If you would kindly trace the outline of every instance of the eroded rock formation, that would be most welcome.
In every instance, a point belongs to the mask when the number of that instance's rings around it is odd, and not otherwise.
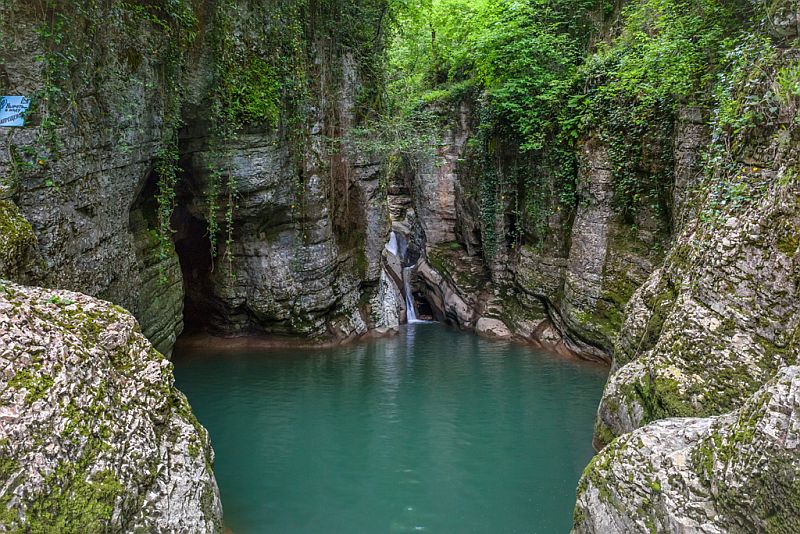
[[[360,100],[380,79],[364,80],[364,55],[344,50],[336,21],[338,11],[301,15],[288,3],[279,9],[267,2],[232,7],[220,2],[177,2],[162,8],[154,4],[138,8],[126,2],[91,2],[80,9],[66,2],[30,10],[25,2],[6,2],[0,9],[3,35],[15,35],[1,42],[0,88],[33,97],[36,104],[25,128],[4,130],[0,164],[1,219],[16,228],[29,224],[36,238],[35,246],[17,231],[3,247],[27,247],[24,267],[0,259],[4,276],[42,286],[71,289],[104,298],[132,311],[157,349],[168,355],[186,320],[215,334],[236,335],[258,333],[305,336],[322,341],[357,338],[375,325],[390,323],[373,304],[381,283],[381,252],[390,228],[384,190],[380,185],[382,158],[355,147],[350,131],[357,125]],[[267,90],[279,75],[291,76],[296,94],[290,97],[246,85],[255,68]],[[295,62],[290,74],[279,74],[270,53],[293,42],[284,60]],[[245,107],[244,118],[220,118],[213,99],[228,98],[227,105]],[[379,50],[367,12],[347,20],[371,29],[364,43]],[[49,18],[60,21],[51,31],[39,31]]]
[[[56,532],[222,532],[222,510],[212,468],[214,458],[208,435],[195,418],[185,397],[174,387],[171,365],[144,337],[135,318],[117,306],[77,293],[34,288],[2,282],[0,288],[0,459],[0,525],[7,531]]]
[[[704,418],[665,419],[630,433],[616,440],[595,457],[585,472],[578,489],[574,533],[700,532],[705,533],[748,532],[797,532],[800,527],[800,504],[797,499],[797,480],[800,473],[798,450],[800,443],[800,368],[792,366],[785,368],[772,380],[748,399],[740,409],[720,416]]]

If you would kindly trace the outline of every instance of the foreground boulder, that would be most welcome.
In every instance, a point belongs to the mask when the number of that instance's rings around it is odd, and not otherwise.
[[[207,433],[194,416],[185,397],[173,386],[172,365],[145,340],[135,319],[123,309],[82,294],[26,287],[0,281],[0,531],[43,532],[220,532],[222,514],[218,490],[212,470],[213,453]]]
[[[666,419],[637,430],[614,441],[597,456],[587,468],[579,486],[574,533],[651,532],[711,533],[758,532],[791,533],[800,532],[800,374],[800,366],[785,367],[771,382],[749,398],[742,408],[722,416],[703,418]]]

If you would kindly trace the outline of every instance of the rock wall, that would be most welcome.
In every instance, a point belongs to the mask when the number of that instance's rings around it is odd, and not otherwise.
[[[636,292],[626,307],[624,322],[615,343],[613,369],[599,406],[594,442],[601,452],[583,474],[575,515],[575,532],[793,532],[798,530],[796,470],[798,459],[796,428],[798,410],[797,377],[799,312],[798,238],[800,234],[798,174],[797,98],[773,96],[775,74],[797,64],[798,50],[776,45],[767,65],[743,86],[730,88],[734,97],[771,102],[759,119],[738,131],[717,131],[711,139],[696,112],[682,117],[681,131],[688,132],[686,143],[675,143],[678,152],[706,140],[709,166],[699,174],[695,157],[676,158],[684,167],[676,174],[676,238],[664,262]],[[795,20],[776,2],[768,29],[777,40],[796,33]]]
[[[714,415],[736,408],[745,398],[773,376],[781,367],[795,363],[795,332],[800,322],[797,255],[797,236],[800,231],[800,213],[794,167],[797,160],[796,140],[779,146],[765,130],[748,138],[738,155],[733,177],[721,172],[710,175],[704,188],[698,189],[698,217],[688,223],[664,263],[632,297],[616,346],[614,368],[599,409],[596,446],[604,446],[610,439],[668,415]],[[739,184],[742,195],[731,203],[718,193],[730,179]]]
[[[209,101],[225,72],[219,72],[225,61],[240,61],[239,53],[271,55],[272,50],[249,50],[256,42],[267,46],[287,23],[268,1],[226,8],[224,2],[183,1],[137,7],[125,2],[89,2],[81,8],[68,3],[5,2],[0,9],[3,39],[0,43],[0,93],[34,96],[34,107],[25,128],[3,130],[5,150],[0,150],[1,201],[30,223],[37,245],[26,244],[25,268],[3,261],[3,276],[43,286],[70,289],[105,298],[132,311],[155,346],[167,355],[183,326],[185,300],[188,317],[213,333],[229,335],[252,333],[302,335],[325,340],[349,338],[365,333],[377,320],[370,304],[380,287],[380,253],[390,229],[384,193],[380,185],[381,159],[367,157],[346,139],[357,122],[356,108],[367,86],[361,64],[324,31],[332,14],[308,12],[316,20],[293,20],[293,25],[313,24],[305,42],[296,42],[295,54],[310,66],[302,76],[307,89],[301,123],[290,122],[288,110],[279,108],[277,124],[252,124],[224,134],[214,130]],[[181,124],[177,194],[171,225],[176,251],[159,221],[160,166],[170,154],[173,133]],[[217,193],[215,215],[210,215],[211,175],[230,188]],[[212,261],[208,239],[209,218],[218,225],[217,256]],[[236,203],[232,211],[233,235],[227,234],[227,204]],[[65,106],[58,113],[46,107],[53,101]],[[221,49],[221,31],[231,40]]]
[[[144,338],[135,319],[119,307],[78,293],[42,289],[3,283],[0,287],[0,412],[0,525],[7,531],[44,532],[222,532],[222,509],[212,468],[214,458],[208,435],[192,414],[187,400],[173,385],[171,364]]]
[[[149,57],[133,54],[160,48],[169,50],[168,38],[129,12],[116,17],[108,13],[90,13],[104,24],[90,28],[89,20],[74,13],[71,20],[58,19],[59,35],[86,36],[74,43],[69,53],[81,55],[72,68],[54,62],[57,54],[51,42],[42,36],[49,20],[55,29],[55,16],[44,3],[5,2],[0,8],[3,39],[0,45],[0,93],[34,96],[39,104],[25,128],[3,128],[0,162],[4,198],[15,203],[36,234],[38,255],[25,271],[7,272],[8,276],[46,286],[77,290],[108,299],[135,312],[141,318],[144,331],[159,349],[167,353],[181,329],[182,286],[175,256],[161,258],[146,241],[154,223],[138,220],[131,210],[139,192],[144,188],[162,142],[165,101],[158,54]],[[69,105],[57,110],[45,110],[42,103],[46,92],[70,93]],[[167,284],[156,283],[162,270],[170,278]]]
[[[334,109],[315,117],[300,170],[295,167],[284,131],[267,131],[243,134],[212,151],[203,132],[186,131],[182,144],[194,191],[208,190],[210,169],[223,167],[235,184],[236,208],[233,213],[234,238],[231,243],[221,242],[219,257],[205,273],[184,269],[192,302],[198,307],[197,314],[211,314],[209,325],[214,332],[225,334],[258,333],[346,339],[365,334],[371,326],[369,305],[363,305],[378,291],[381,253],[390,229],[384,191],[380,188],[381,162],[361,155],[349,145],[332,154],[327,143],[347,135],[353,121],[353,95],[359,85],[351,58],[344,57],[341,66],[345,74],[342,81],[319,80],[320,85],[339,83],[339,96]],[[204,194],[186,197],[184,216],[206,224],[208,206]],[[176,237],[179,251],[189,235],[181,234]],[[320,99],[314,109],[326,110],[325,102]],[[224,205],[218,217],[224,217]]]
[[[618,207],[606,147],[597,135],[588,136],[580,146],[576,206],[563,206],[559,199],[559,180],[541,155],[523,156],[501,147],[492,159],[475,153],[476,135],[472,107],[478,104],[461,102],[441,131],[434,156],[428,155],[410,166],[396,190],[408,191],[416,219],[403,220],[404,226],[415,226],[422,235],[417,272],[419,294],[433,306],[435,317],[473,331],[492,337],[510,337],[568,354],[610,362],[614,339],[622,323],[624,306],[661,260],[668,238],[664,218],[648,208],[639,211],[633,221],[628,221]],[[535,185],[525,184],[527,195],[536,196],[541,214],[535,228],[523,229],[521,236],[513,237],[514,211],[510,198],[515,194],[514,169],[523,164],[533,169]],[[687,183],[696,166],[697,131],[686,125],[677,129],[675,153],[681,157],[680,178]],[[495,180],[504,185],[494,193],[499,208],[488,230],[480,197],[487,172],[509,175]],[[490,233],[496,242],[491,255],[486,247]],[[440,160],[438,167],[427,162],[432,156]],[[433,166],[438,172],[427,172]]]

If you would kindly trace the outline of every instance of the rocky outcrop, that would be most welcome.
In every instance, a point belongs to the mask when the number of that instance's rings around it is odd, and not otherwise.
[[[207,433],[194,417],[185,397],[174,386],[170,363],[144,338],[135,319],[121,308],[78,293],[42,289],[0,282],[0,429],[0,525],[9,531],[63,532],[221,532],[221,506],[212,468],[214,456]]]
[[[362,298],[371,299],[378,289],[380,277],[380,257],[389,229],[389,220],[379,186],[380,165],[373,162],[340,157],[341,175],[310,166],[301,178],[293,169],[288,149],[274,133],[240,135],[237,141],[226,146],[224,156],[214,156],[228,161],[226,169],[234,181],[237,206],[234,215],[235,238],[229,243],[220,243],[220,256],[213,264],[194,264],[184,269],[190,300],[198,309],[195,313],[206,313],[213,332],[225,334],[257,333],[345,339],[366,334],[372,310],[362,307]],[[197,191],[208,189],[208,149],[187,139],[185,149],[196,172],[193,178]],[[202,195],[187,200],[187,218],[203,222],[209,209]],[[197,232],[177,235],[177,246],[180,251],[185,241],[195,248],[186,258],[204,254],[208,245],[201,240],[199,246],[189,242]],[[310,162],[330,157],[321,150],[307,155]],[[349,221],[337,220],[336,212],[346,204],[348,212],[337,214]],[[319,141],[310,143],[315,147],[322,143],[323,132],[319,126]],[[333,193],[338,188],[345,188],[344,197]]]
[[[631,302],[615,355],[615,370],[608,384],[599,410],[597,443],[600,447],[612,436],[620,435],[646,423],[670,415],[712,415],[737,407],[745,395],[752,392],[771,377],[781,366],[794,363],[795,331],[800,325],[800,301],[798,297],[797,236],[800,231],[800,207],[797,203],[797,186],[780,186],[781,176],[765,177],[769,171],[748,167],[753,180],[775,180],[774,185],[748,208],[726,213],[718,223],[701,223],[683,235],[673,249],[667,261],[637,293]]]
[[[732,162],[708,174],[695,191],[691,208],[696,213],[674,244],[663,266],[632,297],[614,351],[614,367],[599,409],[595,440],[597,447],[646,423],[668,416],[704,416],[720,414],[740,406],[743,401],[784,366],[796,363],[796,332],[800,325],[800,279],[798,275],[798,236],[800,232],[800,208],[795,167],[799,157],[796,134],[778,124],[774,127],[790,136],[782,141],[764,128],[733,141]],[[781,113],[781,122],[790,123],[793,113]]]
[[[464,153],[464,146],[471,135],[470,114],[470,107],[467,102],[461,102],[450,118],[451,124],[444,128],[440,137],[435,140],[436,146],[431,146],[414,164],[414,172],[409,185],[412,192],[416,214],[425,233],[427,241],[431,246],[456,241],[456,229],[460,222],[457,206],[458,182],[458,164]]]
[[[800,531],[800,504],[797,499],[797,481],[800,476],[800,367],[785,367],[774,379],[749,398],[739,410],[717,417],[661,420],[616,440],[591,461],[580,481],[573,534],[678,532],[717,533],[736,532],[765,532],[788,533]]]
[[[798,141],[795,123],[797,100],[776,98],[757,127],[753,124],[732,133],[718,130],[706,151],[714,156],[702,176],[687,170],[694,165],[684,157],[687,187],[678,184],[680,232],[664,262],[635,293],[626,308],[624,322],[615,343],[612,372],[599,407],[594,440],[596,448],[603,450],[583,475],[575,516],[575,532],[794,532],[798,530],[797,485],[798,445],[798,331],[800,327],[800,268],[798,264],[800,225],[800,190],[797,179]],[[744,86],[729,89],[739,99],[769,97],[773,84],[769,70],[796,64],[796,49],[777,50],[768,67]],[[698,139],[706,135],[694,118],[684,125]]]
[[[686,106],[679,109],[675,127],[675,131],[673,151],[674,157],[674,178],[673,182],[671,220],[674,235],[679,235],[684,225],[690,222],[698,214],[690,212],[690,203],[692,191],[702,182],[704,174],[703,157],[705,148],[710,142],[709,119],[707,111],[701,107],[690,107]]]

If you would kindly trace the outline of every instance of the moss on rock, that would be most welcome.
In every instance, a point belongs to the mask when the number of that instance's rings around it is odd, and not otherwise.
[[[30,251],[36,246],[36,237],[30,224],[19,211],[16,205],[9,200],[0,200],[0,278],[13,278],[19,275],[21,270],[24,266]]]
[[[34,288],[7,283],[0,299],[0,405],[8,408],[0,433],[0,473],[5,482],[0,493],[0,527],[15,532],[112,532],[133,531],[220,532],[220,506],[212,469],[213,457],[207,432],[199,425],[185,398],[173,387],[172,365],[145,340],[134,318],[121,308],[78,293]]]

